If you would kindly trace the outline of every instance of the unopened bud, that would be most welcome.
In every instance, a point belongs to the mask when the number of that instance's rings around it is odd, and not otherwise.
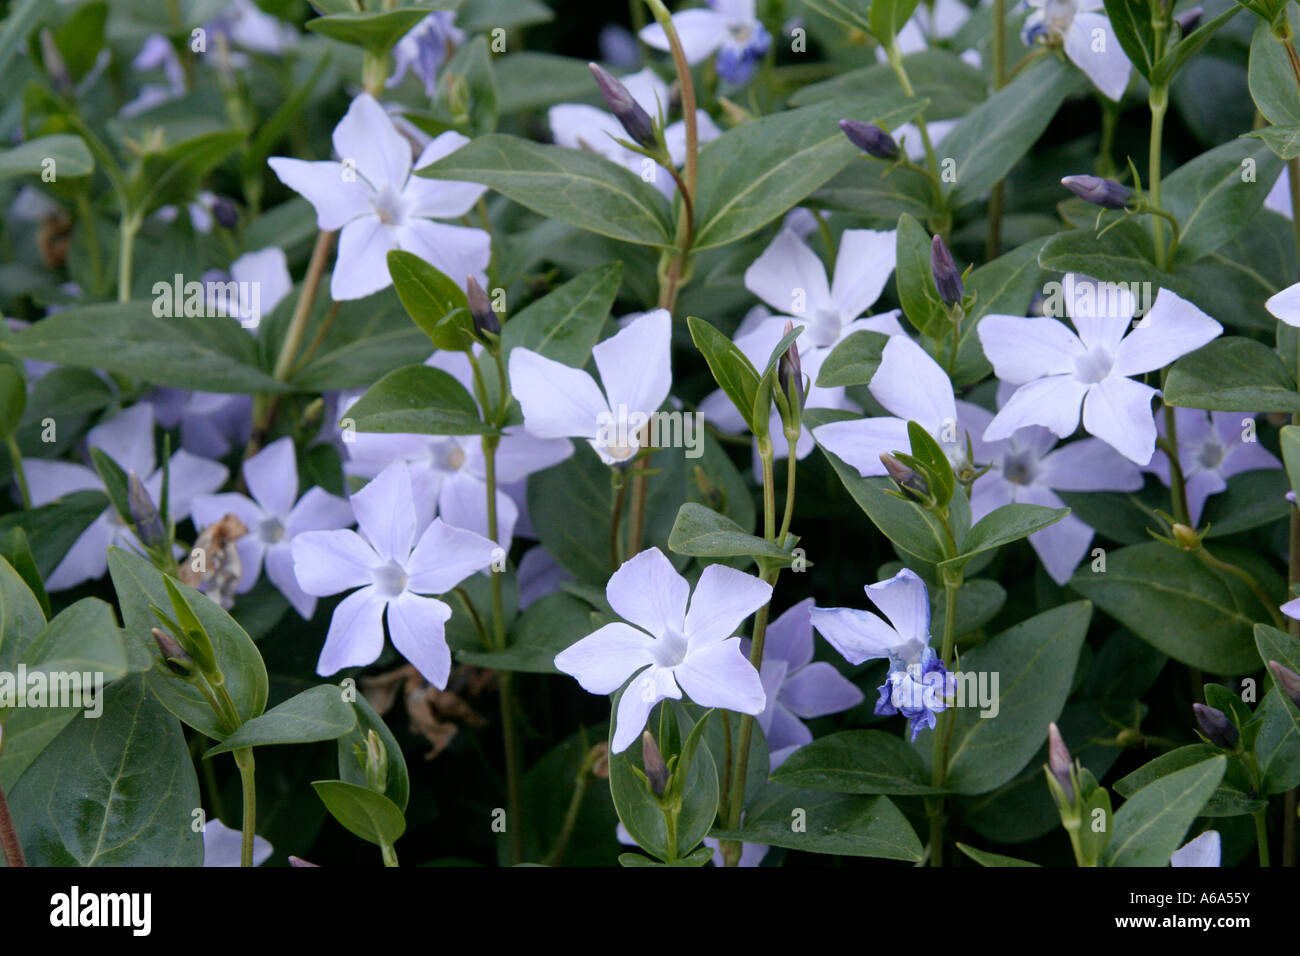
[[[188,676],[193,672],[194,661],[191,655],[169,634],[160,628],[155,627],[150,631],[167,666],[175,673],[181,676]]]
[[[886,160],[893,160],[899,157],[900,151],[897,143],[888,132],[876,125],[858,121],[845,119],[838,122],[839,126],[849,140],[860,149],[873,157]]]
[[[805,396],[801,363],[797,341],[792,341],[789,347],[779,360],[778,371],[778,378],[783,392],[793,403],[797,395],[798,406],[802,408]],[[783,334],[789,334],[793,329],[793,323],[787,320]]]
[[[474,322],[475,328],[480,334],[486,332],[496,335],[500,335],[501,327],[488,296],[472,275],[467,278],[466,292],[469,308]]]
[[[212,209],[213,218],[222,227],[226,229],[234,229],[239,222],[239,214],[237,206],[229,198],[218,196],[213,200]]]
[[[589,67],[595,78],[601,93],[610,111],[619,121],[630,138],[638,144],[648,149],[656,148],[657,143],[653,121],[645,109],[639,105],[624,85],[596,63],[588,63]]]
[[[1174,21],[1179,25],[1182,36],[1186,36],[1196,28],[1200,21],[1204,12],[1203,7],[1197,6],[1174,16]]]
[[[1300,708],[1300,674],[1276,661],[1270,660],[1268,664],[1269,668],[1282,691]]]
[[[889,475],[903,494],[915,501],[923,501],[929,498],[930,493],[928,485],[922,476],[890,454],[882,453],[880,458]]]
[[[669,778],[668,769],[661,753],[649,731],[643,731],[642,742],[644,770],[650,786],[656,797],[662,797],[666,788]]]
[[[1210,742],[1225,749],[1235,749],[1239,738],[1239,731],[1225,713],[1215,708],[1195,702],[1193,707],[1198,725],[1205,736]]]
[[[156,547],[162,543],[164,538],[164,528],[156,506],[151,497],[134,471],[128,473],[128,506],[131,519],[140,540],[148,548]]]
[[[931,268],[936,289],[942,301],[949,306],[960,304],[964,295],[964,287],[960,272],[958,271],[950,253],[940,236],[936,235],[932,238],[931,253]]]
[[[1196,551],[1201,545],[1200,538],[1195,530],[1181,523],[1174,523],[1171,528],[1172,536],[1179,547],[1185,550]]]
[[[385,745],[380,737],[374,730],[370,730],[367,735],[365,743],[365,769],[368,787],[376,792],[383,793],[387,787],[388,767],[388,759]]]
[[[1075,175],[1064,177],[1060,183],[1080,198],[1108,209],[1124,209],[1133,197],[1132,191],[1118,182],[1091,175]]]
[[[1068,803],[1074,804],[1075,796],[1071,775],[1073,762],[1070,754],[1056,724],[1049,722],[1048,735],[1048,747],[1049,769],[1053,777],[1064,793]]]
[[[590,772],[592,776],[601,779],[609,779],[609,742],[603,741],[593,746],[589,755],[590,765]]]

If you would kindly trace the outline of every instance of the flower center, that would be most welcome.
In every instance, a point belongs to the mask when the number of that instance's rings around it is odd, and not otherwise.
[[[656,640],[652,653],[656,664],[665,668],[675,667],[685,659],[688,647],[687,639],[675,630],[669,629]]]
[[[1085,355],[1075,358],[1075,378],[1083,384],[1095,384],[1105,379],[1110,373],[1113,367],[1114,359],[1106,349],[1101,346],[1094,348]]]
[[[274,544],[282,540],[285,535],[285,527],[278,517],[271,516],[264,519],[258,525],[258,534],[261,540],[267,544]]]
[[[394,597],[400,594],[406,589],[407,577],[403,567],[394,560],[390,560],[385,565],[372,569],[371,573],[373,585],[386,597]]]
[[[1076,11],[1072,0],[1048,0],[1043,8],[1043,23],[1052,33],[1059,37],[1063,36],[1073,23]]]
[[[1004,457],[1001,468],[1004,479],[1013,484],[1024,486],[1031,484],[1038,471],[1037,462],[1033,455],[1028,452],[1010,453]]]
[[[1224,457],[1225,451],[1223,447],[1217,443],[1211,442],[1204,445],[1201,449],[1198,456],[1198,461],[1201,466],[1206,469],[1216,469],[1221,463]]]
[[[392,226],[401,225],[405,218],[406,204],[400,192],[389,185],[384,185],[370,200],[375,213],[382,223]]]
[[[462,446],[453,440],[435,443],[430,449],[430,457],[435,468],[440,471],[453,472],[459,470],[466,462],[466,453]]]
[[[839,311],[825,308],[817,310],[811,321],[807,330],[808,339],[814,347],[823,348],[829,348],[838,342],[843,323]]]

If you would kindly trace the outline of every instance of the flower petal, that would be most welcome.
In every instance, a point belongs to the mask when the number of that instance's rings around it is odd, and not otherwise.
[[[685,634],[692,650],[707,644],[716,643],[732,636],[745,620],[771,599],[772,586],[753,575],[719,564],[712,564],[704,569],[695,587],[685,619]]]
[[[692,65],[700,63],[715,51],[729,36],[724,19],[712,10],[700,8],[686,10],[673,15],[671,19],[688,63]],[[638,36],[650,47],[666,51],[670,49],[666,33],[656,22],[639,30]]]
[[[363,488],[352,495],[351,503],[359,528],[381,559],[404,563],[411,554],[417,532],[416,513],[410,475],[406,462],[395,462],[387,467]]]
[[[764,649],[764,661],[777,660],[785,662],[790,671],[796,671],[812,662],[814,651],[814,643],[809,613],[814,605],[814,598],[806,598],[789,608],[767,626]]]
[[[599,422],[610,411],[604,396],[592,377],[585,372],[567,366],[524,348],[518,347],[511,351],[509,361],[509,376],[512,393],[521,405],[528,431],[540,438],[584,437],[589,438],[596,436]]]
[[[724,708],[738,713],[756,715],[761,714],[766,705],[766,697],[759,674],[741,652],[739,639],[729,639],[703,646],[693,645],[684,660],[672,670],[681,689],[697,704],[707,707]]]
[[[836,260],[830,296],[844,321],[858,317],[877,301],[895,268],[897,245],[897,230],[882,231],[859,229],[847,229],[842,233]]]
[[[840,712],[856,706],[864,701],[864,695],[860,689],[837,671],[832,664],[825,662],[815,662],[792,674],[785,682],[781,689],[779,699],[791,713],[802,718],[809,719]]]
[[[815,317],[820,310],[835,308],[824,265],[808,245],[792,230],[784,227],[754,263],[747,268],[744,278],[746,288],[780,313],[788,313],[800,317]],[[856,314],[843,318],[855,318]]]
[[[857,665],[871,659],[887,657],[891,649],[903,643],[902,639],[882,618],[870,612],[848,608],[824,608],[814,607],[810,612],[811,625],[851,664]]]
[[[1137,491],[1143,486],[1142,473],[1133,463],[1117,453],[1111,446],[1100,440],[1089,438],[1063,445],[1045,456],[1040,463],[1042,482],[1049,488],[1066,491]]]
[[[406,565],[408,591],[427,594],[442,594],[448,592],[468,576],[489,566],[498,549],[496,543],[475,532],[451,526],[440,518],[435,518],[421,536]]]
[[[1076,359],[1086,351],[1080,339],[1065,324],[1050,318],[1026,318],[1003,315],[986,315],[977,325],[977,333],[986,356],[994,367],[997,377],[1003,381],[1019,385],[1047,376],[1073,373]]]
[[[341,228],[335,267],[331,277],[330,292],[332,299],[337,302],[359,299],[390,286],[392,281],[387,266],[386,254],[396,247],[394,231],[373,214],[353,219]]]
[[[611,411],[618,417],[623,411],[649,413],[657,411],[667,397],[671,386],[671,315],[667,310],[657,309],[646,313],[609,338],[595,345],[592,352]]]
[[[557,655],[554,660],[556,669],[574,677],[584,689],[593,694],[611,694],[623,684],[631,674],[653,662],[653,639],[643,632],[623,622],[613,622],[580,639]]]
[[[488,187],[476,183],[428,178],[412,174],[403,191],[403,198],[414,201],[408,215],[436,219],[454,219],[467,214]],[[417,171],[454,152],[470,141],[462,134],[449,130],[434,138],[423,150],[413,167]]]
[[[1161,289],[1154,303],[1137,327],[1125,337],[1114,354],[1115,361],[1113,374],[1131,376],[1164,367],[1179,357],[1205,345],[1223,332],[1223,326],[1192,303],[1165,289]]]
[[[412,153],[410,144],[397,130],[384,108],[369,94],[363,93],[354,98],[343,118],[333,131],[332,140],[337,155],[345,162],[352,160],[356,169],[376,191],[389,187],[399,191],[406,182],[412,167]]]
[[[1152,457],[1157,436],[1150,400],[1156,393],[1155,389],[1128,378],[1111,376],[1091,388],[1083,405],[1083,425],[1088,432],[1105,441],[1130,460],[1139,465],[1146,465]]]
[[[690,586],[658,548],[654,547],[643,551],[626,561],[611,575],[606,588],[606,595],[611,607],[621,617],[656,637],[662,637],[668,630],[684,636]]]
[[[657,702],[666,698],[681,699],[681,692],[673,678],[672,671],[656,666],[652,666],[644,670],[631,681],[620,698],[611,749],[615,753],[621,753],[636,740],[645,726],[648,715]]]
[[[306,594],[317,596],[326,596],[372,583],[372,570],[384,562],[370,545],[356,532],[349,530],[307,531],[296,536],[291,543],[295,578]]]
[[[389,602],[387,612],[389,632],[394,646],[433,686],[441,690],[446,687],[451,667],[451,652],[445,638],[445,624],[452,614],[451,608],[442,601],[405,592]]]
[[[1110,100],[1117,102],[1121,99],[1129,83],[1131,66],[1107,18],[1096,13],[1078,12],[1065,36],[1065,50],[1067,55],[1089,78],[1098,89]]]
[[[987,442],[1008,438],[1020,428],[1030,425],[1040,425],[1049,429],[1058,437],[1068,437],[1077,429],[1080,418],[1080,408],[1089,387],[1067,375],[1053,375],[1021,386],[999,411],[984,433],[983,440]]]
[[[854,468],[865,478],[887,474],[879,455],[908,449],[910,445],[906,422],[900,418],[881,418],[861,419],[829,423],[813,430],[813,436],[822,447]]]
[[[97,473],[92,469],[82,465],[64,461],[30,458],[24,460],[24,468],[30,491],[32,507],[39,507],[65,495],[88,490],[102,491],[104,486]]]
[[[307,491],[289,512],[284,522],[286,534],[291,537],[300,533],[308,531],[345,528],[353,524],[354,518],[351,506],[348,501],[325,491],[317,486]]]
[[[286,436],[268,445],[244,462],[243,474],[252,497],[267,511],[279,516],[286,516],[293,507],[297,495],[298,479],[294,443],[292,437]]]
[[[349,595],[335,608],[323,648],[317,666],[317,673],[322,676],[329,676],[344,668],[371,664],[383,651],[383,628],[382,617],[387,601],[375,587],[364,587]]]
[[[317,600],[303,590],[296,577],[292,545],[287,542],[266,550],[264,559],[267,578],[293,607],[304,620],[309,620],[313,615]]]
[[[893,336],[885,345],[879,367],[869,383],[869,391],[888,411],[904,421],[914,420],[933,433],[937,433],[946,422],[956,422],[956,413],[952,385],[946,373],[922,347],[906,336]]]
[[[1272,315],[1286,324],[1295,327],[1300,327],[1300,283],[1296,283],[1271,296],[1265,303],[1265,307]],[[1287,177],[1282,177],[1281,181],[1285,181]]]
[[[867,596],[889,621],[895,631],[906,641],[916,640],[928,645],[930,636],[930,601],[925,582],[910,569],[904,568],[891,578],[865,587]]]
[[[134,471],[144,481],[155,469],[156,460],[154,448],[154,418],[152,406],[144,401],[126,409],[108,421],[91,429],[87,435],[87,445],[98,449],[109,456],[126,472]]]
[[[345,176],[345,168],[341,163],[330,161],[311,162],[283,157],[270,157],[267,163],[283,183],[307,199],[315,209],[318,228],[323,231],[337,230],[358,217],[373,214],[372,199],[374,194],[368,185],[356,175]]]

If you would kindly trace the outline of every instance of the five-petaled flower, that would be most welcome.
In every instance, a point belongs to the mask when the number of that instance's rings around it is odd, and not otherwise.
[[[875,713],[881,715],[901,714],[909,719],[914,741],[922,728],[935,726],[937,714],[945,709],[951,696],[953,679],[930,645],[930,602],[925,582],[909,569],[903,568],[891,579],[864,587],[867,595],[888,621],[870,612],[848,608],[811,608],[811,625],[851,663],[856,665],[872,659],[885,658],[890,662],[886,683],[880,687]]]
[[[1247,413],[1177,408],[1174,412],[1178,446],[1189,516],[1194,525],[1199,523],[1207,497],[1226,490],[1228,478],[1247,471],[1282,468],[1282,463],[1255,438],[1253,415]],[[1157,449],[1147,469],[1157,475],[1166,486],[1172,484],[1168,457],[1163,449]],[[1165,422],[1162,415],[1156,422],[1161,436],[1166,434]]]
[[[435,221],[458,218],[469,211],[487,187],[471,183],[428,179],[412,173],[454,152],[469,140],[450,130],[433,139],[413,164],[411,147],[382,107],[370,94],[357,95],[333,133],[333,146],[341,161],[309,161],[273,156],[267,162],[283,183],[303,195],[315,208],[320,230],[340,230],[337,259],[329,290],[334,301],[362,298],[391,285],[386,256],[393,248],[408,251],[429,262],[462,287],[469,274],[485,285],[491,237],[483,230]]]
[[[498,545],[479,534],[451,527],[438,518],[422,528],[419,523],[407,464],[396,461],[350,499],[360,532],[345,530],[306,531],[292,540],[293,567],[303,592],[320,597],[356,588],[335,609],[318,664],[318,673],[325,677],[343,668],[371,664],[382,653],[385,615],[393,644],[435,688],[445,689],[451,666],[451,654],[445,638],[445,624],[453,612],[447,604],[430,595],[445,594],[471,574],[490,566]]]
[[[575,677],[584,688],[594,694],[611,694],[632,677],[619,700],[612,744],[614,753],[623,752],[640,734],[654,705],[665,698],[680,699],[683,691],[698,705],[758,716],[765,709],[766,699],[761,678],[741,651],[740,639],[733,636],[743,621],[769,601],[773,587],[756,577],[719,564],[706,566],[692,594],[690,586],[658,548],[651,548],[629,559],[611,577],[605,590],[610,607],[626,621],[607,624],[555,656],[556,668]]]
[[[1000,380],[1021,386],[1004,405],[984,433],[985,441],[1003,440],[1026,425],[1042,425],[1063,439],[1079,426],[1081,406],[1083,427],[1140,466],[1152,459],[1157,436],[1150,400],[1158,390],[1130,378],[1165,366],[1219,336],[1223,327],[1193,304],[1162,288],[1145,316],[1130,331],[1130,323],[1137,306],[1136,297],[1122,285],[1067,275],[1062,285],[1064,305],[1078,334],[1056,319],[987,315],[980,322],[977,335]]]
[[[756,16],[756,0],[708,0],[708,8],[692,8],[673,15],[671,19],[688,63],[693,65],[701,62],[717,51],[716,68],[718,75],[730,84],[742,85],[751,77],[757,64],[767,53],[771,44],[771,35]],[[641,30],[639,36],[650,47],[665,51],[670,49],[666,32],[658,23],[652,23]]]
[[[1098,11],[1104,6],[1102,0],[1024,0],[1034,10],[1025,21],[1022,33],[1023,42],[1032,43],[1040,37],[1063,45],[1066,56],[1080,68],[1106,97],[1118,103],[1128,85],[1131,66],[1107,17]]]

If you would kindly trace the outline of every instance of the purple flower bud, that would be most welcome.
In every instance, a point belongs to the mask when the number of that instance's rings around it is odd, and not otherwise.
[[[1213,707],[1194,702],[1193,707],[1198,725],[1205,736],[1210,742],[1225,749],[1235,749],[1239,738],[1239,731],[1225,713]]]
[[[858,121],[845,119],[838,122],[840,128],[851,142],[860,149],[873,157],[886,160],[893,160],[898,158],[900,151],[897,143],[885,130],[876,125]]]
[[[1048,735],[1048,747],[1049,769],[1053,777],[1064,793],[1068,803],[1073,804],[1075,796],[1071,774],[1073,761],[1070,753],[1056,724],[1049,722]]]
[[[1065,177],[1061,180],[1061,184],[1080,198],[1108,209],[1124,209],[1133,197],[1132,191],[1119,183],[1092,175],[1074,175]]]
[[[881,453],[880,458],[889,475],[904,495],[915,501],[923,501],[929,497],[930,493],[927,482],[922,476],[889,453]]]
[[[467,278],[466,291],[469,309],[473,318],[476,331],[480,333],[488,332],[494,335],[500,335],[501,327],[487,295],[472,275]]]
[[[796,341],[792,341],[789,347],[779,360],[778,377],[783,393],[793,401],[796,395],[800,407],[802,407],[805,397],[800,355]],[[793,323],[787,320],[783,334],[789,334],[793,329]]]
[[[643,731],[642,740],[643,764],[647,779],[656,797],[663,797],[669,778],[668,770],[662,755],[649,731]]]
[[[962,301],[964,294],[964,284],[948,249],[939,235],[935,235],[932,240],[931,255],[931,263],[932,273],[936,288],[942,301],[950,307]]]
[[[609,109],[619,121],[631,139],[647,149],[655,148],[657,144],[653,121],[645,109],[638,104],[624,85],[595,62],[587,64],[595,78],[601,93]]]
[[[160,628],[155,627],[151,631],[152,636],[162,654],[164,661],[173,672],[182,676],[188,676],[193,672],[194,661],[191,655],[169,634]]]
[[[156,547],[162,543],[164,536],[164,528],[156,506],[137,475],[133,470],[128,475],[128,504],[131,518],[138,536],[145,547]]]
[[[214,199],[212,206],[213,217],[220,226],[226,229],[234,229],[239,222],[239,212],[234,202],[225,197],[219,196]]]
[[[1179,25],[1182,36],[1186,36],[1196,28],[1200,21],[1204,12],[1203,7],[1197,6],[1174,16],[1174,21]]]
[[[1270,660],[1268,665],[1282,691],[1300,708],[1300,674],[1283,665],[1276,661]]]

